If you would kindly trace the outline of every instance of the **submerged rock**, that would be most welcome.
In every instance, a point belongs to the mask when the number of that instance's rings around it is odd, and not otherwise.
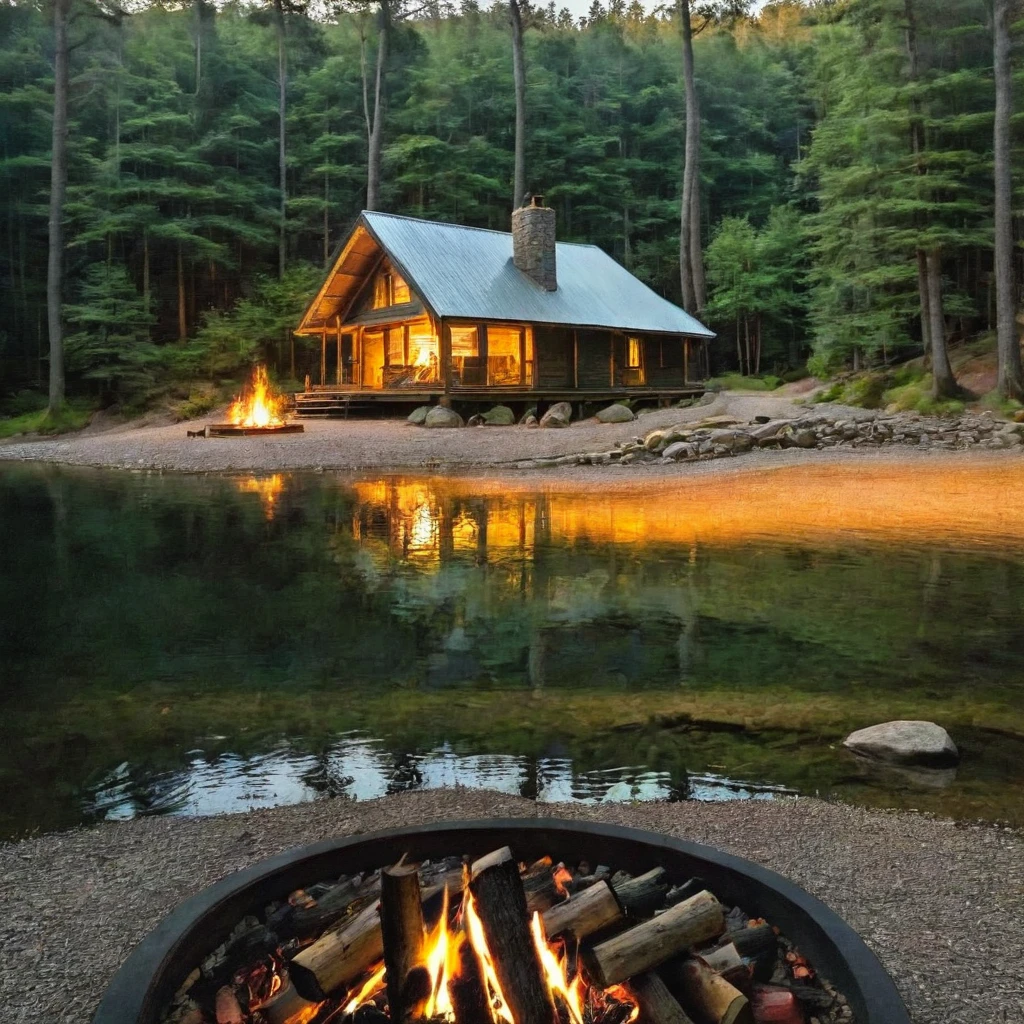
[[[423,425],[428,415],[432,408],[431,406],[422,406],[415,409],[407,418],[407,422],[414,425]]]
[[[635,415],[629,407],[620,403],[615,403],[603,409],[596,413],[596,418],[599,422],[606,423],[616,423],[629,422],[635,419]]]
[[[434,406],[429,411],[424,421],[424,426],[430,428],[438,428],[461,427],[465,424],[462,417],[453,410],[440,406]]]
[[[845,747],[858,754],[897,764],[937,767],[947,767],[957,764],[959,760],[959,752],[946,730],[933,722],[912,720],[897,720],[858,730],[847,736],[843,743]]]
[[[571,420],[572,414],[572,408],[570,402],[558,402],[551,406],[541,419],[540,424],[541,427],[552,427],[556,428],[568,426]]]

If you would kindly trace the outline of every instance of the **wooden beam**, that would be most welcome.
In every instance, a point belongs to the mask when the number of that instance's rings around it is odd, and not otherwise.
[[[573,387],[578,390],[579,384],[579,378],[578,369],[579,359],[578,336],[577,330],[573,329],[572,333],[573,345]]]
[[[690,343],[686,338],[682,340],[683,347],[684,365],[683,384],[687,383],[689,380],[689,363]]]
[[[339,386],[343,383],[342,376],[342,336],[340,316],[336,316],[336,341],[337,345],[336,360],[336,382]]]
[[[322,329],[321,336],[321,344],[320,375],[320,384],[325,386],[326,382],[326,326]]]

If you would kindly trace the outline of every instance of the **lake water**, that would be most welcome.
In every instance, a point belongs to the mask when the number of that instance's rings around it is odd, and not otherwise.
[[[8,465],[0,467],[0,786],[0,835],[143,814],[233,811],[345,794],[362,800],[409,789],[462,784],[553,800],[771,799],[794,793],[1024,823],[1024,483],[1016,462],[987,462],[953,473],[944,462],[808,466],[666,483],[621,471],[607,487],[575,491],[493,479],[349,479],[313,474],[197,478]],[[898,717],[931,718],[948,726],[965,757],[955,774],[878,773],[843,752],[838,742],[853,727]]]

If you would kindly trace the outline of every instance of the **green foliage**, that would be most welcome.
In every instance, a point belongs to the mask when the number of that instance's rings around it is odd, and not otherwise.
[[[766,391],[774,390],[782,384],[780,377],[769,375],[762,377],[745,376],[738,374],[726,374],[709,379],[707,383],[707,390],[725,390]]]
[[[81,302],[65,307],[65,315],[70,330],[66,337],[67,366],[69,371],[98,384],[100,398],[104,403],[121,402],[131,404],[149,397],[155,385],[157,372],[163,362],[160,352],[148,338],[154,318],[146,311],[143,297],[138,293],[122,267],[100,264],[89,267],[81,289]]]
[[[321,271],[312,265],[301,264],[291,267],[281,280],[267,277],[257,280],[252,297],[241,299],[229,312],[213,311],[207,314],[194,340],[176,355],[177,366],[192,373],[217,377],[231,374],[239,368],[255,362],[268,360],[284,339],[288,339],[320,281]]]
[[[28,433],[49,434],[59,434],[78,430],[87,425],[95,412],[95,404],[87,399],[77,398],[65,403],[58,413],[51,415],[44,409],[0,419],[0,439]]]
[[[936,400],[932,395],[932,377],[929,373],[917,380],[893,387],[886,391],[883,396],[883,404],[892,406],[901,411],[914,411],[926,415],[942,416],[962,413],[966,405],[963,401],[951,399]]]

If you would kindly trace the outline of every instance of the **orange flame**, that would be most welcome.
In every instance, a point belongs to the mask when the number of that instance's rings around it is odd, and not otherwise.
[[[582,986],[575,983],[581,979],[578,973],[572,985],[567,982],[564,959],[560,961],[551,949],[544,932],[543,924],[539,912],[534,912],[531,928],[535,946],[544,972],[547,984],[553,995],[560,996],[569,1012],[573,1024],[583,1024]]]
[[[568,890],[567,886],[571,882],[573,877],[570,871],[566,868],[564,864],[559,864],[554,871],[553,875],[556,891],[563,895],[568,895]]]
[[[265,427],[283,425],[284,398],[276,395],[272,391],[266,367],[261,365],[254,369],[251,383],[244,387],[241,395],[235,399],[229,407],[227,415],[229,423],[246,427]]]
[[[444,891],[442,911],[437,923],[425,938],[424,964],[430,979],[430,993],[424,1009],[424,1018],[432,1020],[455,1021],[455,1011],[450,988],[460,970],[460,950],[466,941],[471,945],[479,965],[490,1016],[490,1024],[517,1024],[503,995],[496,968],[472,894],[467,884],[453,927],[448,888]],[[592,1008],[606,1006],[609,999],[632,1006],[632,1012],[626,1024],[637,1020],[640,1012],[635,1000],[624,986],[614,986],[603,992],[592,987],[578,970],[570,981],[563,949],[561,956],[547,939],[540,914],[535,912],[531,924],[532,936],[548,988],[554,1002],[563,1004],[572,1024],[585,1024],[588,1001]],[[385,988],[385,966],[380,964],[343,1008],[343,1014],[350,1014],[380,993]]]

